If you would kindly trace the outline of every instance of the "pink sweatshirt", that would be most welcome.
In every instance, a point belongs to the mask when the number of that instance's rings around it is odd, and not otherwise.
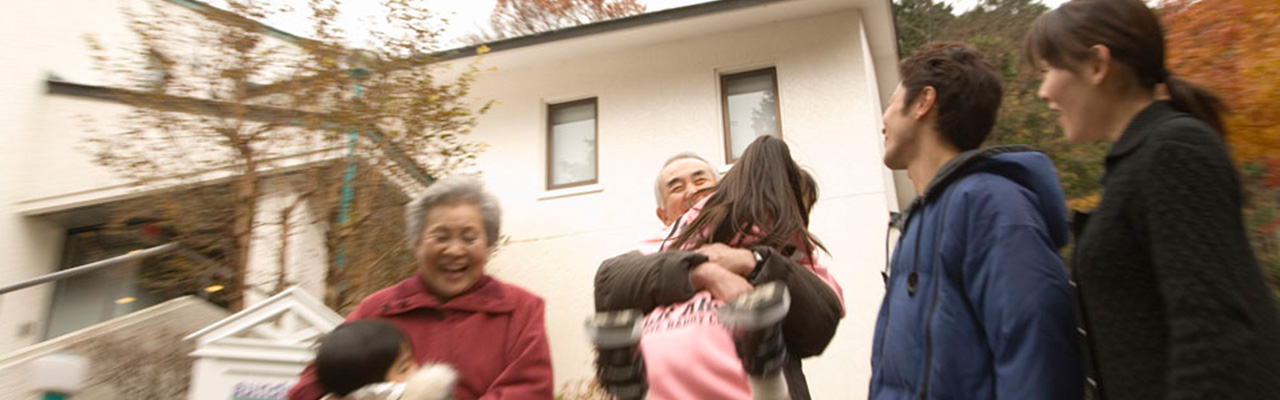
[[[688,301],[658,307],[646,316],[640,343],[650,385],[649,398],[653,400],[679,400],[733,399],[750,400],[747,377],[735,352],[731,335],[718,321],[717,310],[724,302],[714,299],[709,291],[699,291]],[[831,287],[843,305],[842,290],[826,268],[813,262],[812,256],[802,258],[800,262]],[[668,248],[676,235],[670,235],[673,227],[668,227],[656,238],[642,242],[640,252],[647,254],[656,252],[661,248]],[[696,219],[706,201],[705,197],[676,222],[681,227]]]

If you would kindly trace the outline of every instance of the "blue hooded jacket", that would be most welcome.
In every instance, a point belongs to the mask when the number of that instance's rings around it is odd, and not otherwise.
[[[1072,299],[1067,272],[1057,251],[1069,241],[1064,196],[1050,159],[1026,146],[1007,146],[967,151],[948,162],[897,222],[902,234],[893,256],[873,340],[870,399],[1081,399],[1083,385]]]

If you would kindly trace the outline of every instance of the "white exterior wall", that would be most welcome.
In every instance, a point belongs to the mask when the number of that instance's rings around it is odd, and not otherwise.
[[[137,194],[113,173],[94,164],[85,140],[96,133],[101,134],[117,131],[112,123],[129,109],[113,102],[46,94],[46,80],[51,73],[68,82],[96,85],[106,84],[108,78],[94,68],[84,35],[93,35],[119,57],[121,47],[133,41],[120,7],[126,4],[141,10],[149,9],[146,2],[138,0],[64,0],[25,3],[0,16],[0,86],[0,164],[0,286],[56,271],[59,265],[66,226],[39,215],[90,205],[99,204]],[[40,341],[54,284],[46,284],[0,296],[0,355]],[[316,238],[317,227],[298,230],[290,259],[309,262],[317,257],[316,246],[296,242]],[[324,274],[297,281],[318,295],[322,293]],[[264,248],[252,254],[260,269],[275,267],[261,265],[262,260],[278,260],[278,255]],[[170,12],[191,12],[182,6],[158,0]],[[274,196],[261,208],[265,214],[278,205]]]
[[[590,348],[581,324],[592,311],[592,280],[600,261],[624,252],[662,228],[654,213],[653,182],[661,163],[676,152],[695,151],[718,165],[723,164],[724,150],[718,74],[771,66],[777,67],[783,134],[797,160],[813,170],[822,187],[811,227],[831,250],[834,258],[825,262],[844,288],[848,313],[826,354],[805,364],[814,398],[851,398],[865,393],[869,374],[870,339],[883,285],[878,272],[883,263],[888,181],[881,160],[878,90],[865,67],[859,12],[850,10],[660,43],[577,53],[544,45],[495,53],[484,62],[499,69],[483,75],[476,86],[477,98],[495,98],[501,103],[481,119],[474,138],[492,146],[479,156],[479,167],[505,207],[503,228],[511,241],[489,265],[490,272],[502,280],[528,288],[547,300],[546,324],[551,341],[557,387],[591,376]],[[580,194],[551,198],[545,188],[546,104],[598,97],[599,186]],[[544,54],[571,54],[560,59]]]
[[[56,71],[65,77],[90,75],[91,67],[86,45],[81,35],[93,32],[105,37],[119,37],[125,34],[123,19],[118,12],[119,2],[82,0],[73,2],[34,2],[22,5],[21,11],[0,16],[0,45],[5,54],[0,57],[0,94],[0,159],[0,283],[11,283],[53,271],[57,268],[65,228],[54,223],[21,215],[19,202],[36,194],[58,192],[69,193],[102,183],[101,174],[87,173],[88,156],[70,145],[85,133],[83,125],[68,130],[69,121],[59,127],[46,125],[52,118],[45,117],[56,109],[45,90],[45,79],[49,72]],[[37,342],[42,335],[48,300],[53,293],[51,284],[0,296],[0,354]],[[90,183],[74,189],[58,184],[65,179]],[[61,119],[71,119],[71,115],[63,115]]]
[[[280,261],[282,218],[284,209],[295,202],[298,196],[296,190],[283,185],[278,179],[266,180],[263,189],[264,194],[258,201],[256,218],[257,226],[253,231],[247,270],[246,283],[251,289],[245,293],[246,306],[258,303],[269,296],[273,290],[277,289]],[[290,215],[286,262],[289,266],[282,289],[297,285],[316,298],[324,298],[325,280],[328,264],[324,225],[310,223],[316,219],[305,201],[299,203]]]

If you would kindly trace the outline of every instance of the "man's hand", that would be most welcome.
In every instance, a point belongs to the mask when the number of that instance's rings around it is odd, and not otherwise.
[[[754,254],[751,250],[731,247],[721,243],[712,243],[700,247],[694,251],[708,257],[709,262],[715,263],[736,274],[743,277],[749,276],[755,268],[756,262]]]
[[[691,270],[691,282],[695,290],[707,290],[717,299],[727,302],[731,301],[753,289],[752,285],[743,277],[738,275],[715,262],[706,262]]]

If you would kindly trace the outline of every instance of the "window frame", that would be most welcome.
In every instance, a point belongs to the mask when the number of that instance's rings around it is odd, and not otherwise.
[[[781,98],[776,65],[741,72],[720,74],[720,93],[724,150],[726,165],[733,165],[737,159],[733,155],[732,137],[730,129],[730,120],[728,103],[727,84],[730,80],[766,75],[770,75],[775,93],[775,105],[774,110],[777,123],[776,129],[779,138],[783,138],[781,109]]]
[[[600,110],[597,96],[583,99],[557,103],[547,103],[546,111],[545,160],[545,175],[546,191],[597,184],[599,180],[599,154],[600,150],[599,139],[599,120]],[[555,161],[554,144],[554,113],[559,109],[583,105],[590,104],[594,105],[593,128],[593,138],[595,145],[593,150],[594,168],[592,179],[556,185],[554,181],[554,165]]]
[[[82,275],[67,277],[54,281],[52,291],[45,309],[45,319],[39,328],[42,341],[53,340],[86,328],[122,317],[182,296],[177,296],[115,316],[116,309],[107,310],[112,306],[105,305],[97,311],[95,316],[98,321],[52,336],[55,321],[54,316],[58,310],[59,300],[64,300],[65,292],[69,289],[64,286],[72,279],[79,277],[88,277],[91,273]],[[84,234],[95,233],[116,236],[112,238],[121,242],[119,248],[131,247],[141,249],[147,247],[141,238],[129,233],[113,232],[108,224],[94,224],[85,226],[64,229],[57,272],[61,272],[100,261],[85,261],[78,264],[72,264],[75,251],[71,244],[84,246],[83,243],[75,242],[74,236]],[[115,282],[114,288],[118,296],[123,289],[133,289],[135,296],[141,297],[144,290],[140,283],[140,274],[144,267],[143,263],[149,259],[139,259],[129,283]],[[97,271],[109,271],[113,269],[126,268],[122,266],[111,266]],[[108,259],[130,254],[126,252],[112,256],[102,258]]]

